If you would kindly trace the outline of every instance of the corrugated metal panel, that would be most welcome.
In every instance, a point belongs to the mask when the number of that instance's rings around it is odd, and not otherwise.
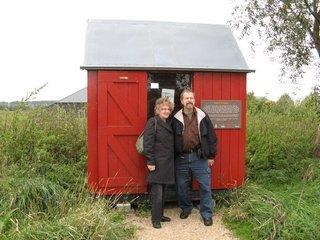
[[[210,71],[222,71],[251,72],[243,56],[229,27],[225,25],[161,22],[101,20],[90,20],[88,23],[86,37],[85,60],[82,69],[117,69],[180,70],[193,71],[197,70]]]

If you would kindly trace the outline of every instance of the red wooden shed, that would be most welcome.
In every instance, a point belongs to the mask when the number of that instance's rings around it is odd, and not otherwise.
[[[245,175],[246,108],[246,74],[252,71],[248,67],[229,28],[224,25],[160,22],[95,20],[89,20],[87,29],[84,65],[80,68],[88,70],[88,181],[91,191],[106,195],[122,193],[136,194],[145,193],[147,189],[145,159],[135,151],[135,141],[143,129],[148,117],[152,116],[154,100],[164,94],[172,97],[179,109],[179,94],[184,87],[189,86],[196,92],[196,104],[208,113],[214,124],[218,138],[218,152],[212,173],[212,183],[213,189],[227,189],[242,186]],[[194,184],[194,190],[198,187]]]

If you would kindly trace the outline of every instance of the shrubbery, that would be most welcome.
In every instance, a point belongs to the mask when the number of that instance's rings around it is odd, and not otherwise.
[[[248,177],[252,179],[265,181],[267,178],[269,182],[280,183],[290,182],[294,179],[300,178],[309,163],[303,159],[314,157],[312,156],[315,149],[315,142],[317,131],[320,121],[316,109],[305,102],[301,104],[294,104],[292,100],[286,96],[281,97],[278,102],[273,102],[266,99],[260,99],[256,98],[251,94],[248,99],[247,137],[247,163]]]
[[[0,239],[129,239],[133,234],[134,227],[123,225],[123,217],[116,217],[122,214],[111,209],[112,202],[102,199],[94,199],[88,192],[86,182],[86,118],[79,114],[77,110],[70,108],[66,109],[55,106],[47,108],[36,108],[32,109],[22,106],[13,111],[7,110],[0,111]]]
[[[57,107],[30,109],[22,106],[14,111],[4,110],[0,111],[0,239],[129,239],[133,234],[133,227],[123,225],[123,217],[120,213],[112,211],[107,200],[92,198],[87,191],[85,170],[86,166],[86,119],[78,114],[75,109],[64,109]],[[245,239],[317,239],[320,235],[318,224],[320,220],[320,160],[314,158],[315,140],[320,122],[320,106],[319,96],[315,92],[300,103],[294,103],[289,96],[282,96],[276,103],[265,98],[257,98],[252,94],[248,94],[247,139],[247,181],[245,187],[230,194],[215,196],[226,222]]]
[[[288,95],[284,95],[276,103],[265,98],[257,98],[252,94],[248,94],[247,137],[247,180],[245,186],[241,189],[234,191],[219,199],[225,221],[242,239],[319,239],[320,231],[318,226],[320,221],[320,159],[314,158],[315,141],[320,120],[320,99],[318,93],[314,93],[299,103],[294,103]]]
[[[248,234],[252,239],[317,239],[320,235],[320,229],[318,228],[320,209],[319,201],[320,193],[320,180],[312,182],[300,182],[294,183],[280,187],[268,186],[272,189],[265,188],[267,187],[255,183],[249,182],[246,187],[232,193],[229,197],[229,201],[223,209],[223,214],[226,221],[232,226],[236,232],[244,226],[249,226],[250,230]],[[248,236],[244,236],[243,239],[249,239]],[[320,169],[320,164],[317,165],[318,169]]]
[[[65,109],[55,106],[50,108],[40,108],[25,110],[19,109],[15,111],[2,111],[1,114],[2,121],[0,122],[1,142],[2,152],[7,163],[24,164],[38,163],[40,162],[65,164],[76,163],[80,161],[84,162],[86,154],[86,119],[78,117],[76,109]]]

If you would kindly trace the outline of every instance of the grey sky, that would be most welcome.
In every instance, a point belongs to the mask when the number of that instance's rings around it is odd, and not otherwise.
[[[84,48],[84,42],[87,19],[121,19],[166,21],[226,24],[231,17],[232,6],[231,1],[207,0],[190,1],[166,0],[157,1],[137,0],[111,0],[107,1],[89,0],[63,0],[49,1],[31,0],[27,1],[20,0],[0,1],[0,29],[1,33],[0,42],[0,101],[9,101],[20,100],[29,92],[47,82],[49,84],[37,96],[36,100],[58,100],[86,86],[86,71],[79,70],[83,62]],[[278,80],[279,69],[278,64],[272,62],[260,49],[254,54],[250,53],[247,40],[237,41],[250,68],[257,72],[249,75],[247,87],[248,91],[254,91],[257,96],[267,96],[272,99],[277,99],[282,93],[286,92],[298,99],[309,93],[314,83],[309,76],[299,87],[301,91],[291,84],[281,84]],[[293,90],[298,94],[292,95]]]

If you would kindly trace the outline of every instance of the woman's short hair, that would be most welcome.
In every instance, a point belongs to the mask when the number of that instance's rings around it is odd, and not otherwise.
[[[155,115],[158,115],[158,111],[161,105],[165,105],[169,107],[170,112],[172,112],[174,108],[174,104],[169,97],[161,97],[157,99],[155,103],[154,112]]]

